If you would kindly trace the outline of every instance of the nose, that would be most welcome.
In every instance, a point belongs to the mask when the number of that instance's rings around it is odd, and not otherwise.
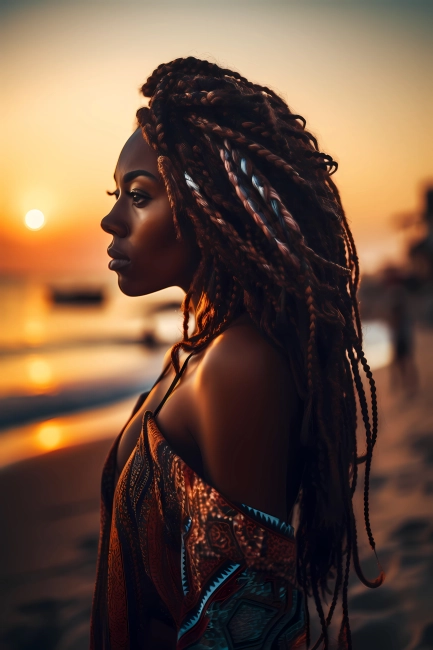
[[[110,212],[101,221],[101,228],[107,233],[120,238],[126,237],[129,233],[127,225],[117,212],[116,208],[117,203]]]

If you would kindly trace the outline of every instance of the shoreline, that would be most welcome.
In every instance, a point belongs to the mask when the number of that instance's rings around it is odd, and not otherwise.
[[[114,347],[105,345],[96,350],[77,349],[72,351],[68,347],[56,356],[41,356],[35,353],[19,355],[4,365],[4,376],[0,392],[0,441],[5,433],[24,425],[98,408],[104,405],[110,405],[149,389],[160,371],[161,365],[167,346],[163,345],[150,349],[135,345],[126,349],[121,346]]]
[[[12,466],[18,466],[21,462],[36,461],[50,454],[82,446],[103,440],[112,439],[118,434],[129,416],[138,398],[138,394],[134,394],[128,398],[107,406],[68,414],[62,417],[58,417],[45,421],[33,423],[15,428],[0,434],[0,476]]]

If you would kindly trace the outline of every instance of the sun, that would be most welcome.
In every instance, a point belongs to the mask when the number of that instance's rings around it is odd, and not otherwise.
[[[26,213],[24,220],[26,227],[31,230],[38,230],[42,228],[45,224],[45,217],[42,211],[36,209],[32,209]]]

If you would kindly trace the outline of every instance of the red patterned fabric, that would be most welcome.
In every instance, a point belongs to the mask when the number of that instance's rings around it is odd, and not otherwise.
[[[114,489],[115,462],[120,433],[108,455],[102,475],[101,524],[96,581],[91,620],[91,650],[149,649],[146,632],[150,618],[158,618],[177,630],[176,649],[223,650],[227,648],[290,649],[303,647],[305,638],[303,598],[296,584],[296,549],[292,526],[244,504],[231,502],[197,475],[171,448],[159,430],[152,413],[146,410],[140,437]]]

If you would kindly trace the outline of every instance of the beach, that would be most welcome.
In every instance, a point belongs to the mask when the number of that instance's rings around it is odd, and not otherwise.
[[[377,554],[386,574],[384,585],[376,590],[368,590],[352,575],[349,606],[355,650],[426,650],[433,647],[433,405],[431,393],[433,382],[433,332],[427,329],[416,332],[416,363],[419,374],[419,389],[414,394],[395,387],[395,370],[392,366],[377,370],[374,374],[377,385],[379,405],[379,437],[375,448],[371,475],[370,510],[372,529],[375,535]],[[379,573],[376,560],[368,545],[362,521],[362,490],[357,490],[356,508],[362,563],[368,578],[373,579]]]
[[[0,510],[3,533],[0,537],[1,650],[80,650],[88,647],[90,608],[95,574],[99,521],[99,487],[102,465],[112,442],[129,413],[136,398],[136,394],[112,407],[112,416],[105,420],[105,427],[92,442],[79,443],[6,465],[0,472]],[[385,585],[376,590],[368,590],[352,575],[349,607],[355,650],[426,650],[433,647],[433,447],[433,403],[430,390],[433,379],[433,331],[419,329],[416,334],[416,357],[420,380],[419,390],[412,395],[399,388],[390,387],[395,370],[386,366],[375,371],[379,400],[380,433],[375,450],[372,471],[370,505],[372,527],[376,540],[378,557],[386,573]],[[362,564],[368,577],[374,578],[378,570],[374,556],[368,546],[362,520],[362,489],[359,485],[356,504]],[[76,431],[85,429],[93,411],[74,414]]]
[[[1,554],[1,628],[2,632],[0,648],[54,650],[88,647],[90,605],[94,579],[98,536],[99,502],[99,479],[104,458],[112,441],[108,439],[58,450],[12,466],[0,474],[0,494],[2,519]]]

